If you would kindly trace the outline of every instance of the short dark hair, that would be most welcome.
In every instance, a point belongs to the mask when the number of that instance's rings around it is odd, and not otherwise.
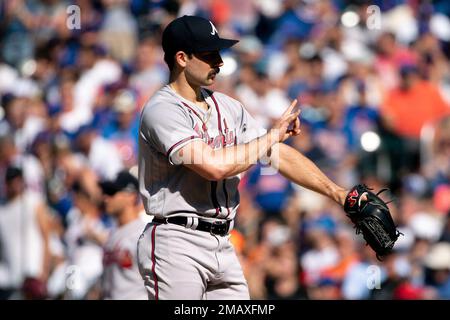
[[[173,70],[175,62],[174,55],[175,54],[169,53],[165,53],[164,56],[164,60],[168,67],[170,72]]]

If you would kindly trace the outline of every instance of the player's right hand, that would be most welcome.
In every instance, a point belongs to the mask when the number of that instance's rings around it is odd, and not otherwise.
[[[297,103],[297,99],[295,99],[282,115],[276,122],[270,131],[270,134],[276,137],[279,142],[283,142],[290,137],[300,135],[300,121],[298,117],[301,111],[300,109],[293,111]]]

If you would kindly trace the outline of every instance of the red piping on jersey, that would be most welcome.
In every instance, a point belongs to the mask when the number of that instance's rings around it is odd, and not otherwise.
[[[214,183],[212,180],[211,185],[211,194],[210,194],[212,202],[215,207],[216,213],[214,217],[217,217],[221,212],[221,208],[219,203],[218,202],[216,192],[217,186],[217,182]],[[199,118],[202,123],[202,127],[203,131],[207,132],[207,128],[205,123],[202,118],[194,109],[184,102],[182,102],[183,105],[190,110]],[[223,144],[224,142],[224,138],[223,134],[221,130],[220,117],[220,113],[218,110],[217,104],[213,98],[217,112],[218,112],[219,125],[219,129],[222,136]]]
[[[152,249],[151,251],[152,267],[153,278],[155,290],[155,300],[158,300],[159,298],[158,278],[156,272],[155,268],[156,268],[155,249],[155,238],[156,234],[155,233],[157,225],[154,225],[153,229],[152,230],[151,239]]]
[[[222,137],[223,142],[223,146],[225,146],[225,137],[222,130],[221,117],[221,116],[218,104],[215,98],[211,92],[210,96],[212,99],[214,103],[216,110],[218,114],[218,125],[219,131]]]
[[[202,129],[203,131],[207,131],[206,123],[205,123],[200,115],[191,107],[187,104],[183,102],[182,103],[183,105],[189,109],[199,118],[202,123]]]
[[[223,121],[225,129],[225,133],[229,132],[228,131],[228,126],[225,118],[224,117]]]
[[[210,194],[212,202],[215,207],[216,213],[214,217],[217,217],[221,212],[221,208],[217,198],[217,181],[211,181],[211,194]]]
[[[223,186],[226,198],[227,211],[228,211],[226,218],[228,218],[231,212],[230,213],[229,205],[228,194],[227,192],[225,180],[224,181]],[[237,136],[235,135],[234,141],[234,145],[237,145]],[[226,122],[224,117],[224,123],[226,126]]]
[[[216,110],[218,114],[218,126],[222,139],[223,147],[225,147],[226,139],[224,134],[222,130],[222,121],[220,112],[218,104],[215,98],[211,92],[210,96],[212,99],[214,103]],[[225,197],[227,210],[227,214],[226,216],[227,218],[230,214],[229,201],[228,193],[226,187],[226,178],[225,180],[224,178],[222,188],[223,186],[223,190]],[[226,119],[224,117],[224,124],[226,128],[226,131],[228,131],[228,127],[226,123]]]
[[[202,138],[198,136],[191,136],[186,138],[185,138],[176,143],[171,147],[169,149],[166,154],[167,158],[168,157],[173,149],[179,145],[189,140],[196,138]]]
[[[226,186],[226,179],[224,179],[223,182],[223,188],[225,196],[227,211],[226,219],[227,218],[230,214],[229,202],[229,198]]]

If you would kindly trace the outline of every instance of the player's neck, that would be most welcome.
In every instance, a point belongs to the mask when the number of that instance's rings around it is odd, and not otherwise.
[[[185,79],[181,79],[179,78],[171,82],[169,82],[169,86],[179,95],[195,104],[204,103],[204,99],[202,94],[201,91],[201,87],[199,86],[193,86],[188,83]]]

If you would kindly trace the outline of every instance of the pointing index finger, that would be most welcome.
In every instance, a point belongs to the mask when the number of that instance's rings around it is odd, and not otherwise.
[[[292,111],[296,105],[297,103],[297,99],[294,99],[291,104],[286,110],[284,114],[285,115],[289,115]]]

